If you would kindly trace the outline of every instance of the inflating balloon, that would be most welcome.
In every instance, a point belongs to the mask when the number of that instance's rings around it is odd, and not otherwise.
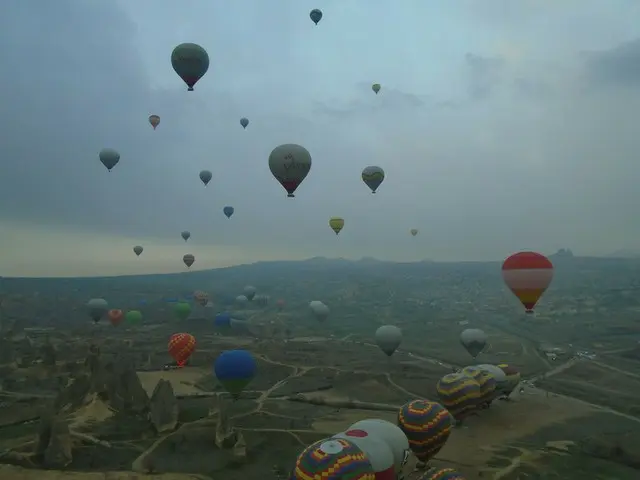
[[[122,310],[118,309],[112,309],[108,311],[108,316],[109,320],[113,326],[118,326],[122,321],[124,317],[124,313]]]
[[[231,394],[234,399],[238,399],[241,393],[255,376],[257,368],[255,360],[251,354],[244,350],[232,350],[223,352],[215,361],[214,366],[215,376],[225,389]]]
[[[385,325],[378,328],[375,333],[375,338],[377,346],[390,358],[402,342],[402,331],[397,326],[389,325]]]
[[[407,437],[403,431],[396,425],[388,421],[375,418],[371,418],[358,421],[350,426],[348,430],[361,430],[385,442],[393,454],[394,462],[394,478],[402,478],[402,471],[408,460],[409,454],[409,442]]]
[[[183,257],[183,263],[189,268],[192,266],[195,261],[195,258],[193,254],[185,254]]]
[[[533,313],[533,309],[540,298],[549,286],[553,278],[553,265],[547,257],[539,253],[528,251],[524,251],[512,255],[505,260],[502,266],[502,275],[505,283],[519,300],[525,308],[526,313]]]
[[[134,253],[138,256],[140,256],[143,251],[144,250],[142,246],[134,246],[133,249]]]
[[[480,387],[480,392],[479,405],[488,407],[497,395],[497,382],[494,376],[487,371],[476,366],[467,366],[462,369],[461,373],[465,374],[475,379],[478,383]]]
[[[160,117],[157,115],[150,115],[148,119],[149,122],[155,131],[160,122]]]
[[[485,332],[479,329],[466,329],[460,333],[460,341],[463,346],[473,358],[476,358],[484,349],[487,343],[487,336]]]
[[[294,467],[289,476],[289,480],[375,480],[376,476],[369,459],[365,453],[353,443],[348,440],[341,438],[337,439],[326,439],[315,442],[303,450],[297,458]]]
[[[188,87],[188,91],[193,91],[195,84],[207,73],[209,66],[209,56],[205,49],[198,45],[193,43],[184,43],[175,47],[171,55],[171,63],[174,70],[185,83]]]
[[[168,352],[174,359],[179,367],[183,367],[195,349],[196,344],[196,340],[194,336],[187,333],[177,333],[172,335],[168,344]]]
[[[375,94],[378,94],[381,89],[381,85],[377,83],[376,83],[372,85],[372,90],[373,90]]]
[[[226,206],[223,208],[223,212],[226,217],[229,218],[234,214],[234,207],[230,206]]]
[[[108,171],[111,171],[118,163],[120,159],[120,154],[116,150],[108,148],[104,148],[99,153],[99,159],[102,164],[106,167]]]
[[[211,180],[212,178],[212,172],[208,170],[203,170],[199,173],[199,178],[206,187]]]
[[[312,9],[309,15],[311,19],[314,23],[316,25],[319,23],[323,16],[323,14],[321,10],[317,9]]]
[[[243,292],[245,297],[250,301],[252,301],[256,294],[256,288],[252,286],[248,285],[246,287],[245,285]]]
[[[437,454],[446,443],[450,435],[452,427],[452,418],[448,410],[438,403],[419,399],[408,402],[400,408],[398,415],[398,425],[408,439],[410,448],[418,460],[425,463]]]
[[[107,301],[103,299],[99,298],[95,298],[90,300],[86,304],[89,316],[95,323],[99,322],[109,310]]]
[[[365,454],[368,457],[377,479],[391,479],[395,478],[394,457],[390,448],[384,440],[380,439],[364,430],[358,429],[351,429],[334,435],[331,439],[344,439],[358,446]]]
[[[344,219],[339,217],[331,217],[329,221],[329,225],[336,235],[338,235],[343,228],[344,226]]]
[[[382,183],[384,181],[385,175],[384,171],[381,167],[375,166],[369,166],[364,168],[361,174],[362,181],[371,189],[373,195],[376,193],[377,189]]]
[[[244,117],[240,119],[240,123],[244,130],[248,126],[249,122],[250,121],[246,118]]]
[[[181,237],[183,238],[185,242],[190,238],[191,234],[189,231],[182,231],[181,233]]]
[[[272,174],[288,193],[287,197],[294,197],[294,193],[310,171],[312,163],[310,154],[304,147],[294,144],[284,144],[275,148],[269,156],[269,167]]]
[[[480,396],[480,386],[475,380],[467,375],[460,373],[451,373],[441,378],[436,385],[436,389],[441,403],[457,421],[461,421],[477,409]]]

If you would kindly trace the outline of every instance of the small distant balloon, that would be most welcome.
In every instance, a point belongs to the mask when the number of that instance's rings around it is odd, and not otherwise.
[[[149,122],[155,131],[160,122],[160,117],[157,115],[150,115],[148,119]]]
[[[269,157],[269,167],[272,174],[285,189],[289,197],[294,197],[294,193],[301,183],[307,176],[311,169],[312,161],[310,154],[306,148],[296,144],[284,144],[274,148]]]
[[[254,286],[248,285],[244,287],[243,291],[244,295],[248,300],[248,301],[252,301],[256,294],[256,289]]]
[[[378,94],[381,89],[381,85],[377,83],[376,83],[372,85],[372,89],[375,94]]]
[[[181,237],[183,238],[185,242],[190,238],[191,234],[189,231],[182,231],[181,233]]]
[[[240,123],[244,130],[249,124],[249,120],[245,117],[244,117],[240,119]]]
[[[320,22],[323,16],[322,10],[318,9],[314,9],[309,13],[310,18],[314,23],[316,25]]]
[[[93,298],[87,302],[86,306],[90,317],[95,323],[99,322],[102,318],[108,311],[108,305],[107,301],[101,298]]]
[[[330,227],[335,233],[337,235],[340,233],[344,226],[344,219],[339,217],[332,217],[329,221],[329,225]]]
[[[116,150],[109,148],[104,148],[99,153],[99,159],[104,166],[110,171],[117,165],[120,159],[120,154]]]
[[[199,173],[199,178],[206,187],[211,180],[212,178],[212,172],[208,170],[203,170]]]
[[[485,332],[480,329],[464,329],[460,335],[460,341],[463,346],[474,359],[483,351],[487,343],[488,338]]]
[[[278,310],[281,311],[284,309],[285,305],[285,301],[282,299],[278,299],[276,303]]]
[[[172,335],[168,344],[168,352],[174,359],[179,367],[183,367],[195,349],[196,344],[196,340],[193,335],[186,333],[177,333]]]
[[[411,235],[415,237],[418,233],[419,231],[416,229],[411,229],[410,232]]]
[[[210,62],[208,54],[205,49],[199,45],[192,43],[184,43],[175,47],[171,55],[171,63],[174,70],[185,83],[188,87],[188,91],[193,91],[196,83],[207,73]]]
[[[361,174],[361,177],[363,181],[371,190],[374,195],[377,192],[377,188],[381,185],[385,178],[385,172],[381,167],[377,166],[369,166],[364,168]]]
[[[195,258],[193,254],[185,254],[183,257],[183,261],[185,265],[189,268],[192,266],[195,261]]]
[[[173,308],[173,312],[176,317],[180,320],[186,320],[189,316],[191,312],[191,308],[190,304],[186,302],[181,301],[175,303]]]
[[[126,313],[124,318],[125,318],[126,323],[131,324],[138,324],[142,321],[143,317],[142,313],[140,311],[136,310],[131,310]]]
[[[390,325],[383,325],[376,330],[375,335],[376,345],[390,358],[400,345],[402,341],[402,330],[396,326]]]
[[[133,249],[134,253],[138,256],[140,256],[144,249],[142,248],[144,247],[137,245],[139,246],[134,246]]]
[[[234,207],[230,206],[226,206],[223,208],[223,212],[226,217],[229,218],[234,214]]]
[[[119,325],[122,321],[124,317],[124,313],[122,310],[118,309],[112,309],[108,311],[108,317],[112,325],[115,326]]]

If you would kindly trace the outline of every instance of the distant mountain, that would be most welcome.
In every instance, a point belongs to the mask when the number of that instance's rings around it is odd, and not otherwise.
[[[548,256],[551,259],[571,258],[575,257],[571,249],[565,248],[561,248],[553,254]]]
[[[640,258],[640,251],[638,251],[630,249],[619,249],[607,255],[604,256],[607,258],[630,258],[634,259],[636,258]]]

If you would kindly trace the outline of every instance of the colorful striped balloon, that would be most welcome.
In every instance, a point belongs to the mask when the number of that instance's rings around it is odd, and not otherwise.
[[[288,480],[375,480],[375,474],[369,460],[364,452],[354,444],[346,439],[339,438],[321,440],[310,445],[297,457],[295,465]]]
[[[451,414],[457,420],[462,420],[476,409],[479,403],[480,395],[480,387],[477,381],[471,377],[462,373],[452,373],[444,376],[439,380],[436,387],[441,403]]]
[[[525,308],[527,313],[532,313],[535,306],[539,299],[549,286],[553,278],[553,265],[547,257],[539,253],[527,251],[523,251],[512,255],[505,260],[502,266],[502,275],[505,282],[508,287],[520,301]]]
[[[448,410],[438,403],[419,399],[407,403],[400,408],[398,415],[398,425],[405,434],[409,441],[409,445],[416,458],[422,462],[427,462],[438,453],[445,444],[450,436],[452,425],[452,418]]]
[[[443,469],[432,469],[425,473],[419,480],[466,480],[465,477],[456,470],[452,468],[445,468]]]
[[[520,382],[521,378],[521,374],[517,368],[511,365],[505,364],[499,364],[498,367],[502,369],[506,376],[507,380],[506,384],[504,388],[501,393],[507,396],[515,389]]]
[[[462,373],[463,373],[475,379],[478,383],[480,387],[480,404],[489,405],[496,398],[497,392],[497,382],[494,376],[487,371],[476,366],[467,366],[462,369]]]

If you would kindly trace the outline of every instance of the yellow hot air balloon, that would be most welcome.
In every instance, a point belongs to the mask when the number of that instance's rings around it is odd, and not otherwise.
[[[344,219],[339,217],[332,217],[329,221],[329,225],[332,230],[338,235],[343,228],[344,226]]]
[[[160,122],[160,117],[157,115],[150,115],[149,118],[149,122],[152,126],[154,130],[156,129]]]
[[[410,232],[411,235],[415,237],[418,234],[418,230],[416,229],[411,229]]]

